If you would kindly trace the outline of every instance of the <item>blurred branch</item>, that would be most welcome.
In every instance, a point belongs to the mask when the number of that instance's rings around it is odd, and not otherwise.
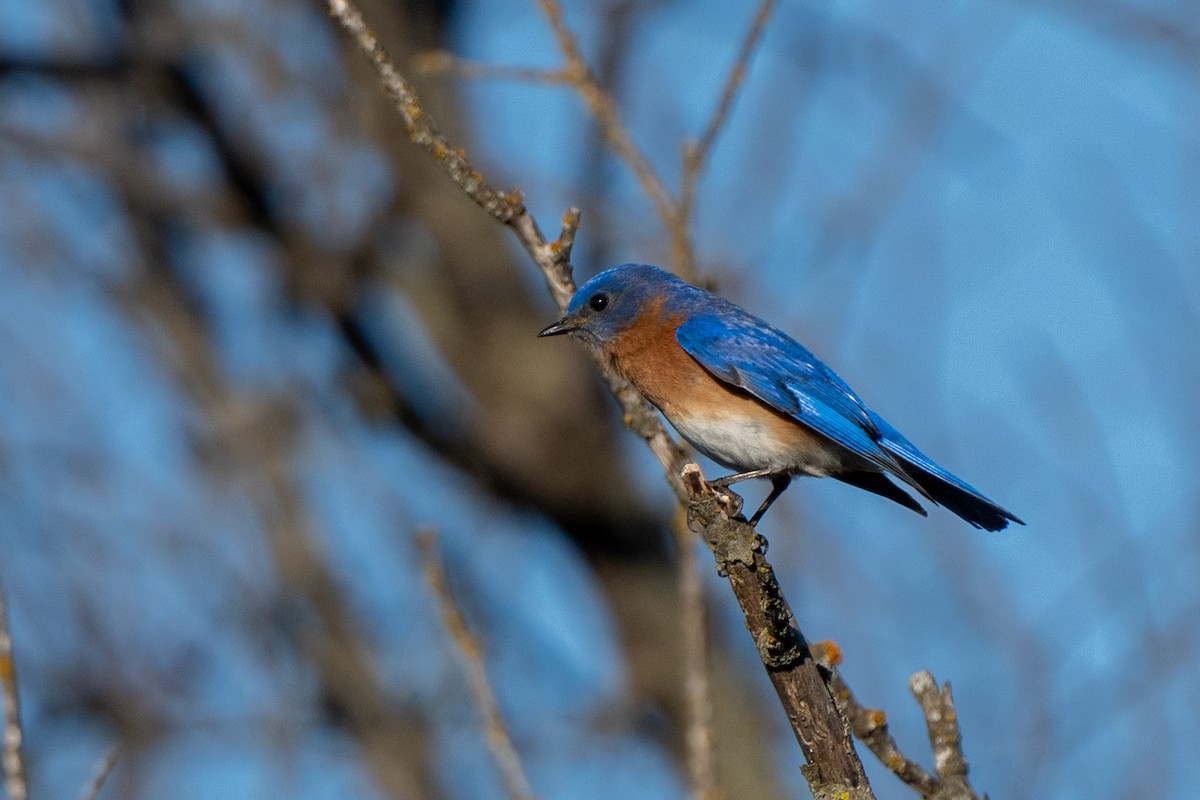
[[[96,774],[83,795],[84,800],[97,800],[101,791],[118,760],[121,752],[120,744],[112,744],[98,766]]]
[[[885,767],[926,800],[981,800],[967,781],[967,763],[961,747],[961,738],[949,685],[945,684],[940,691],[930,673],[925,671],[915,674],[909,681],[910,690],[921,705],[934,755],[936,775],[932,775],[914,761],[902,754],[889,730],[886,714],[882,710],[865,708],[853,694],[837,667],[841,662],[841,650],[833,642],[820,642],[812,648],[820,664],[830,672],[833,695],[854,736],[864,743]]]
[[[679,224],[677,204],[645,154],[636,144],[620,120],[615,101],[612,96],[600,83],[581,53],[577,40],[565,23],[561,6],[557,0],[539,0],[539,5],[552,29],[560,51],[564,58],[571,85],[576,89],[605,140],[617,155],[629,165],[643,190],[654,206],[665,226],[670,230]]]
[[[735,98],[744,81],[750,59],[761,40],[767,24],[779,0],[762,0],[757,10],[729,73],[717,104],[703,133],[697,141],[685,144],[683,154],[683,166],[681,182],[680,214],[686,223],[690,219],[694,206],[696,187],[717,138],[727,121]]]
[[[597,355],[596,362],[622,408],[626,425],[649,443],[680,503],[687,505],[689,525],[705,535],[743,610],[761,656],[809,764],[802,768],[816,799],[864,800],[874,797],[824,677],[813,659],[763,555],[751,543],[760,541],[749,525],[732,519],[729,507],[721,504],[693,464],[686,464],[687,452],[666,432],[656,412],[627,381],[618,376],[610,363]],[[349,0],[327,0],[332,13],[370,59],[406,123],[412,140],[432,154],[453,181],[495,218],[510,227],[542,271],[550,293],[563,310],[575,289],[569,258],[580,217],[576,208],[564,215],[559,239],[548,243],[516,193],[501,195],[490,187],[459,151],[454,151],[427,118],[410,86],[405,82]],[[611,98],[595,83],[562,19],[560,7],[554,0],[540,0],[576,78],[585,79],[586,99],[612,122],[617,121]],[[620,140],[623,135],[610,128],[609,133]],[[456,153],[454,160],[446,157],[447,150]]]
[[[3,753],[3,765],[6,780],[5,784],[9,800],[25,800],[27,793],[27,785],[23,745],[24,738],[20,713],[17,676],[15,666],[5,587],[0,582],[0,682],[2,686],[4,710]]]
[[[444,50],[434,50],[420,55],[413,59],[413,67],[417,72],[427,75],[446,75],[464,79],[482,79],[505,80],[527,83],[560,84],[570,83],[572,77],[564,70],[555,70],[499,64],[491,64],[476,62],[460,58]]]
[[[156,320],[171,339],[171,346],[164,349],[211,427],[213,446],[239,478],[261,520],[265,541],[278,575],[280,604],[302,612],[285,615],[298,626],[294,634],[302,652],[312,663],[316,687],[333,719],[354,743],[382,796],[419,800],[435,796],[421,760],[424,731],[411,732],[402,715],[389,709],[393,704],[376,675],[372,652],[361,636],[334,572],[321,552],[293,470],[298,411],[291,396],[250,400],[235,395],[217,374],[211,344],[170,281],[147,280],[138,298],[157,314]],[[170,263],[165,254],[157,260]]]
[[[230,436],[248,443],[239,448],[260,465],[270,496],[261,498],[268,540],[284,589],[311,608],[318,624],[303,627],[301,639],[313,662],[322,693],[345,718],[347,730],[360,746],[365,760],[380,788],[392,798],[422,798],[428,794],[402,755],[407,744],[400,726],[388,722],[389,699],[375,672],[372,654],[360,635],[337,580],[319,550],[309,527],[287,455],[286,431],[274,430],[268,423],[256,426],[258,435]],[[277,408],[273,416],[283,416],[287,413]],[[231,441],[231,449],[239,446]]]
[[[676,561],[677,588],[680,605],[684,683],[684,702],[686,710],[686,745],[688,774],[694,800],[710,800],[721,796],[716,783],[712,725],[713,714],[707,657],[706,614],[700,571],[694,548],[694,536],[684,518],[677,516],[673,525],[677,552]]]
[[[469,79],[500,79],[569,85],[579,94],[605,142],[630,167],[642,189],[653,205],[670,239],[671,265],[681,277],[693,281],[696,276],[696,259],[690,232],[690,221],[694,206],[697,185],[717,137],[725,125],[737,94],[744,81],[749,61],[760,41],[778,0],[763,0],[757,10],[725,82],[712,116],[698,140],[684,145],[680,197],[674,197],[621,120],[614,97],[602,84],[582,54],[577,39],[567,26],[559,0],[539,0],[539,4],[553,32],[566,65],[564,69],[550,70],[471,62],[442,51],[428,53],[416,61],[415,68],[428,74],[450,74]],[[348,6],[343,0],[329,0],[331,8],[380,69],[382,80],[397,101],[402,114],[409,120],[411,90],[393,70],[385,72],[374,55],[381,52],[375,42],[359,38],[366,29],[356,11],[340,11]]]
[[[479,641],[471,632],[449,589],[437,547],[436,534],[430,531],[416,535],[415,541],[423,561],[423,569],[440,611],[443,625],[452,639],[461,658],[475,704],[482,717],[489,749],[502,776],[511,800],[534,800],[535,796],[527,780],[519,757],[500,712],[495,694],[488,679]]]

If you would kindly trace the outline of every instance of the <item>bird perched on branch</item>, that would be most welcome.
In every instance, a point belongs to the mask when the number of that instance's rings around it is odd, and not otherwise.
[[[749,521],[754,526],[796,475],[832,477],[887,498],[926,516],[924,508],[888,476],[979,528],[995,532],[1020,519],[932,461],[860,400],[847,384],[801,344],[769,324],[728,301],[650,265],[626,264],[598,274],[575,292],[562,319],[540,331],[539,337],[570,333],[611,358],[617,371],[634,385],[698,451],[737,473],[711,482],[720,488],[749,478],[770,478],[773,489]]]

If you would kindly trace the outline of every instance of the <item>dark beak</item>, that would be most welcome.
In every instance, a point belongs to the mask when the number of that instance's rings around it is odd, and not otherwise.
[[[539,332],[538,337],[543,337],[567,334],[579,329],[579,325],[574,321],[564,317],[563,319],[548,326]]]

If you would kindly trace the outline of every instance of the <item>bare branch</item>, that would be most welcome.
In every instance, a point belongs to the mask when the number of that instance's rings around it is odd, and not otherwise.
[[[534,795],[525,775],[521,762],[502,717],[484,665],[479,641],[471,632],[448,587],[436,543],[436,535],[431,531],[418,534],[416,544],[422,556],[424,572],[438,605],[444,626],[454,643],[461,659],[475,704],[482,717],[489,749],[502,776],[509,795],[514,800],[534,800]]]
[[[20,712],[17,677],[13,653],[13,646],[9,621],[5,588],[0,583],[0,682],[2,686],[4,710],[3,755],[3,764],[6,780],[5,785],[10,800],[24,800],[27,796],[27,784],[23,746],[24,737]]]
[[[902,781],[928,800],[981,800],[966,780],[967,764],[961,748],[961,738],[949,685],[945,685],[940,691],[929,672],[916,673],[909,681],[910,689],[922,707],[934,756],[936,776],[931,774],[914,761],[901,753],[889,730],[886,715],[883,711],[862,706],[852,692],[837,668],[842,659],[841,652],[835,643],[827,641],[814,644],[813,651],[817,659],[830,673],[834,696],[843,717],[849,722],[852,733],[869,748],[878,759]]]
[[[427,75],[447,75],[462,79],[477,80],[507,80],[525,83],[560,84],[571,84],[571,77],[566,70],[554,70],[510,65],[481,63],[460,58],[444,50],[434,50],[417,56],[413,61],[413,67],[417,72]]]
[[[119,758],[121,749],[119,744],[112,744],[98,766],[96,774],[83,795],[84,800],[96,800]]]
[[[566,62],[566,71],[605,140],[615,153],[630,166],[643,190],[655,207],[665,226],[671,227],[678,216],[677,205],[645,154],[636,144],[620,120],[616,105],[610,93],[602,87],[582,55],[575,37],[566,26],[559,0],[539,0],[539,4],[552,29],[561,52]]]
[[[398,73],[387,54],[379,44],[376,35],[366,25],[358,9],[346,0],[327,0],[331,13],[348,32],[376,67],[382,84],[392,98],[404,121],[411,140],[431,154],[456,184],[473,200],[492,216],[506,224],[525,210],[520,194],[513,192],[501,192],[488,185],[480,174],[469,163],[464,152],[451,146],[422,109],[410,84]]]

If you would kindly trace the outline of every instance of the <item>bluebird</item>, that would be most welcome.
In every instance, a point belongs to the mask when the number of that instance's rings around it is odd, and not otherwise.
[[[655,266],[627,263],[596,275],[575,292],[562,319],[542,330],[538,336],[572,334],[611,359],[618,373],[630,381],[695,449],[736,473],[711,482],[721,488],[750,478],[769,478],[773,488],[749,521],[755,526],[796,475],[831,477],[882,496],[927,517],[925,509],[889,477],[979,528],[994,532],[1021,520],[931,460],[859,399],[851,388],[806,348],[781,331],[725,299],[687,283]]]

